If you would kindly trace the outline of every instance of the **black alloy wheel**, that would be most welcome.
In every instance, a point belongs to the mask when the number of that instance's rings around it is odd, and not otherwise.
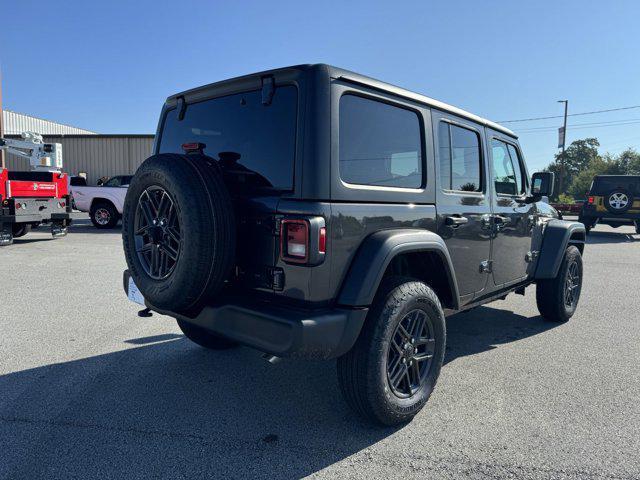
[[[397,326],[389,344],[389,349],[387,357],[387,377],[390,387],[394,394],[401,398],[408,398],[415,394],[423,384],[429,373],[435,349],[435,341],[432,322],[424,311],[416,309],[406,314]]]
[[[160,186],[150,186],[143,191],[138,200],[134,220],[134,234],[136,251],[140,262],[147,275],[155,280],[161,280],[170,276],[174,270],[179,258],[182,247],[182,239],[179,216],[175,203],[170,194]]]
[[[579,297],[581,286],[581,272],[577,261],[573,259],[571,260],[567,268],[567,273],[565,279],[564,299],[565,307],[568,309],[575,309]]]

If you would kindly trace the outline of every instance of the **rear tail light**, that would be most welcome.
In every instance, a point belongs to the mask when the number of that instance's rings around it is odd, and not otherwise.
[[[302,263],[309,265],[318,265],[323,262],[326,253],[327,239],[327,235],[324,218],[320,217],[301,218],[290,219],[283,219],[281,223],[281,234],[280,238],[281,242],[281,257],[285,262]]]
[[[592,196],[589,196],[588,199],[588,203],[589,205],[593,205],[595,200],[596,199]]]
[[[326,253],[326,227],[321,227],[319,231],[318,249],[319,253],[324,254]]]
[[[308,256],[309,238],[309,230],[308,223],[304,220],[283,220],[281,236],[282,244],[282,257],[287,260],[301,263],[306,262]]]

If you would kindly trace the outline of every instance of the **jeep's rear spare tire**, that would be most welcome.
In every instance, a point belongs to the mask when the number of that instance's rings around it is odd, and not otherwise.
[[[155,307],[176,312],[193,312],[219,291],[234,261],[236,228],[231,199],[217,164],[213,159],[201,154],[157,154],[145,160],[131,181],[126,197],[123,218],[123,242],[126,259],[132,278],[147,301]]]
[[[608,211],[614,214],[622,214],[629,210],[632,207],[634,196],[632,192],[623,188],[616,188],[609,192],[604,199],[604,204]]]

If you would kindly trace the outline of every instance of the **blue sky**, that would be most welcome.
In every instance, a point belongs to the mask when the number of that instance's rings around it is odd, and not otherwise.
[[[193,1],[56,1],[0,0],[0,59],[3,75],[3,96],[5,108],[106,133],[154,133],[161,105],[169,93],[258,70],[300,63],[330,63],[384,80],[453,104],[495,121],[562,114],[558,99],[569,99],[570,114],[640,104],[640,36],[637,32],[640,1],[422,1],[365,2]],[[594,135],[601,140],[602,150],[617,153],[629,146],[640,148],[640,108],[602,114],[570,117],[567,141]],[[543,167],[554,157],[560,118],[542,121],[505,124],[520,133],[521,142],[531,170]]]

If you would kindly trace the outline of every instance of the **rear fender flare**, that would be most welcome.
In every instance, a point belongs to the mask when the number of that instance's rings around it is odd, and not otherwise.
[[[400,254],[416,252],[432,252],[438,254],[446,268],[443,274],[447,276],[447,280],[452,293],[454,308],[458,309],[460,305],[458,289],[450,254],[443,239],[434,232],[423,230],[407,230],[387,230],[374,233],[367,237],[357,252],[342,286],[338,299],[338,304],[356,307],[369,306],[373,301],[384,274],[393,258]]]

